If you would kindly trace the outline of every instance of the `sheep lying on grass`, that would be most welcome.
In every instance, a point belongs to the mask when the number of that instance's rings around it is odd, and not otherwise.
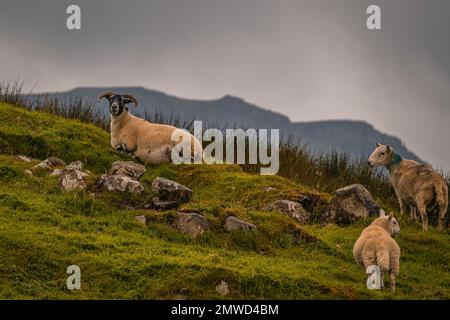
[[[171,162],[171,157],[172,149],[182,140],[191,142],[191,158],[197,161],[202,159],[202,147],[199,141],[192,135],[184,130],[168,125],[150,123],[150,122],[132,115],[126,106],[127,104],[133,102],[137,107],[137,100],[130,95],[123,95],[107,92],[97,99],[107,98],[109,100],[111,119],[110,127],[111,129],[111,146],[119,151],[123,151],[137,158],[144,163],[154,163],[154,164]],[[173,136],[178,136],[180,140],[172,141]]]
[[[405,213],[407,207],[409,207],[413,218],[415,218],[415,208],[417,207],[422,219],[423,228],[424,232],[428,230],[428,219],[427,212],[437,208],[438,210],[438,230],[444,230],[445,216],[448,206],[448,188],[445,179],[428,165],[421,164],[412,160],[405,160],[388,145],[383,145],[376,142],[376,148],[368,160],[369,166],[385,166],[389,172],[389,177],[390,181],[393,186],[399,202],[401,214]]]
[[[376,265],[380,267],[381,273],[381,286],[384,287],[384,273],[388,273],[390,277],[390,286],[393,292],[395,289],[395,285],[396,277],[399,273],[400,259],[400,249],[397,242],[391,237],[400,233],[400,228],[398,223],[391,212],[390,216],[385,216],[384,211],[381,211],[380,217],[374,220],[368,227],[364,229],[360,236],[355,243],[353,250],[354,257],[357,263],[363,266],[366,271],[368,267],[372,265]]]

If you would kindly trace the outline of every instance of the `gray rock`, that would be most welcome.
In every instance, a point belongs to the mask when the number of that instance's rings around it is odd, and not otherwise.
[[[168,210],[173,209],[179,207],[179,203],[176,201],[163,201],[158,198],[153,198],[151,207],[158,210]]]
[[[54,169],[50,175],[51,176],[61,176],[64,172],[64,170],[62,169]]]
[[[373,198],[369,191],[360,184],[354,184],[337,190],[335,196],[331,201],[325,211],[324,216],[327,222],[343,224],[349,224],[358,219],[365,218],[369,216],[378,216],[380,212],[380,208]]]
[[[64,172],[61,176],[60,180],[60,184],[63,188],[65,191],[69,192],[71,191],[85,189],[86,185],[83,178],[86,176],[83,172],[73,169],[75,170],[70,170],[64,171]]]
[[[83,168],[83,163],[80,161],[75,161],[66,166],[65,170],[76,170],[81,171]]]
[[[139,215],[134,218],[141,224],[145,225],[147,220],[148,219],[144,216],[146,215]]]
[[[309,220],[309,215],[304,209],[301,205],[300,203],[287,200],[278,200],[271,205],[267,208],[268,210],[277,211],[282,213],[296,220],[301,223],[305,223]]]
[[[216,287],[216,292],[222,296],[228,295],[229,293],[229,287],[228,283],[223,280],[221,280],[221,281]]]
[[[224,227],[227,231],[243,230],[246,231],[255,230],[256,226],[252,224],[237,218],[238,217],[231,216],[226,219]]]
[[[28,163],[32,161],[33,159],[29,157],[21,155],[16,156],[18,159]]]
[[[127,176],[121,175],[110,175],[102,174],[98,179],[96,183],[97,189],[102,190],[106,190],[110,192],[127,192],[135,194],[142,194],[144,190],[143,185],[139,182]]]
[[[199,214],[195,213],[190,213],[178,212],[176,220],[174,222],[174,227],[183,232],[188,234],[194,238],[202,234],[210,228],[210,224],[205,217]]]
[[[33,173],[29,170],[24,170],[24,173],[29,176],[33,176]]]
[[[143,165],[136,163],[132,161],[117,161],[112,164],[112,165],[111,169],[109,173],[111,175],[123,175],[128,176],[136,180],[137,180],[145,173],[146,169]]]
[[[192,190],[191,190],[184,186],[176,182],[160,177],[156,177],[152,182],[152,190],[158,194],[158,198],[163,201],[175,201],[179,203],[179,204],[187,202],[191,200],[192,194]]]
[[[298,201],[307,212],[314,212],[317,206],[323,203],[323,200],[317,195],[311,194],[307,193],[309,194],[301,194],[298,199]]]
[[[66,163],[62,160],[58,158],[54,157],[50,157],[36,165],[34,168],[42,168],[51,171],[54,167],[61,166],[66,166]]]

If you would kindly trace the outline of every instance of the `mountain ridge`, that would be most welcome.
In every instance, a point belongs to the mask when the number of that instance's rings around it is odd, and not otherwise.
[[[367,157],[373,149],[375,141],[389,144],[405,158],[422,161],[417,155],[406,147],[402,140],[395,136],[379,131],[371,124],[364,120],[334,119],[310,121],[293,121],[287,116],[278,112],[267,109],[232,95],[225,95],[217,99],[191,99],[183,98],[160,91],[146,88],[141,86],[117,86],[113,87],[77,87],[68,91],[43,93],[32,95],[36,97],[44,95],[64,100],[71,98],[80,98],[86,101],[95,102],[98,96],[107,91],[133,94],[139,102],[139,108],[131,108],[132,113],[142,117],[146,114],[156,113],[172,117],[186,123],[196,120],[203,120],[203,128],[219,127],[221,129],[229,127],[279,129],[282,137],[290,137],[292,141],[308,145],[313,152],[328,152],[335,151],[348,153],[352,158],[358,158]],[[107,114],[108,108],[106,101],[101,101],[99,105],[103,114]]]

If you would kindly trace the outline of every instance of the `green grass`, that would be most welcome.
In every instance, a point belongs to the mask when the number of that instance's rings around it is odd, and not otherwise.
[[[276,199],[293,199],[302,192],[317,193],[327,202],[331,195],[278,176],[263,176],[246,173],[239,166],[175,165],[148,166],[146,174],[141,179],[147,192],[144,196],[116,195],[105,193],[92,195],[92,186],[95,176],[107,171],[112,162],[123,157],[110,148],[108,133],[92,125],[39,112],[33,112],[0,103],[0,298],[5,299],[171,299],[180,297],[190,299],[236,298],[251,299],[450,299],[450,280],[449,265],[450,239],[448,233],[422,232],[420,224],[414,224],[405,217],[399,217],[402,231],[398,241],[402,250],[401,266],[396,293],[392,294],[389,290],[366,290],[364,271],[353,261],[352,248],[361,231],[370,221],[361,221],[349,227],[311,225],[301,226],[281,214],[263,209]],[[173,179],[193,189],[193,200],[182,206],[180,210],[199,212],[207,216],[212,225],[212,229],[196,239],[192,239],[169,226],[177,211],[128,210],[123,208],[124,203],[144,202],[152,199],[150,184],[155,175]],[[42,159],[48,156],[57,156],[67,161],[82,160],[93,174],[85,191],[65,193],[58,187],[58,178],[41,175],[31,177],[23,173],[37,162],[25,163],[15,158],[13,154],[23,154]],[[232,214],[257,225],[258,231],[229,233],[222,229],[223,220]],[[73,263],[81,268],[82,289],[71,291],[66,288],[66,268]],[[230,284],[230,295],[221,298],[215,291],[215,287],[222,279]],[[151,222],[145,226],[139,224],[134,217],[144,213]],[[389,203],[373,194],[389,211]],[[267,187],[276,188],[267,192]]]

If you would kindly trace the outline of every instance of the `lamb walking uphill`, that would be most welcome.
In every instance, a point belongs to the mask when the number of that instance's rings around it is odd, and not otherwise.
[[[391,212],[389,216],[384,215],[384,211],[381,211],[380,217],[374,220],[368,227],[364,229],[360,236],[355,243],[353,250],[353,254],[356,262],[367,270],[368,267],[374,265],[380,267],[381,273],[381,285],[384,289],[384,274],[388,273],[390,277],[390,286],[393,292],[395,289],[396,278],[399,273],[400,261],[400,249],[398,244],[392,237],[400,233],[400,228],[398,223]]]
[[[404,159],[389,146],[376,143],[376,148],[369,158],[368,163],[370,167],[378,166],[382,166],[386,167],[389,173],[389,178],[398,199],[401,213],[404,214],[409,207],[412,219],[416,219],[416,207],[421,215],[424,232],[428,230],[428,212],[434,210],[438,210],[438,228],[441,232],[444,228],[445,216],[448,206],[448,188],[445,179],[428,165],[421,164],[415,161]]]
[[[108,99],[111,118],[110,129],[111,127],[111,146],[115,149],[125,152],[135,157],[144,163],[151,163],[155,164],[171,162],[172,156],[172,151],[176,145],[183,141],[190,142],[191,157],[195,162],[201,161],[203,152],[200,142],[192,135],[186,131],[169,125],[155,124],[135,116],[130,113],[126,105],[132,102],[137,106],[137,101],[133,96],[126,94],[122,95],[108,92],[97,98],[100,100],[104,98]],[[176,137],[174,142],[172,137]]]

